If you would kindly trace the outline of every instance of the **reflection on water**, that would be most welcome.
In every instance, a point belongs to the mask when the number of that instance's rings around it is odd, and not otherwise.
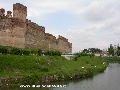
[[[53,85],[66,85],[66,87],[48,88],[23,88],[15,87],[17,88],[13,87],[15,88],[0,89],[1,90],[120,90],[120,64],[118,63],[110,63],[108,67],[107,68],[104,73],[97,74],[96,76],[90,78],[84,79],[80,80],[82,79],[75,80],[73,81],[69,81],[55,82],[49,84]],[[47,85],[49,85],[48,83]]]

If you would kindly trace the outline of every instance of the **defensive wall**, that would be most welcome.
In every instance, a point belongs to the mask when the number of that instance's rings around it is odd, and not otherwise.
[[[51,34],[45,32],[45,27],[43,26],[39,26],[39,25],[35,23],[30,20],[26,19],[27,15],[27,7],[19,3],[17,3],[13,5],[13,17],[11,11],[7,11],[7,15],[5,15],[5,9],[1,8],[0,11],[0,45],[7,46],[11,46],[21,48],[26,48],[39,49],[37,48],[44,50],[56,50],[60,51],[64,53],[71,53],[72,51],[72,43],[71,43],[67,41],[69,40],[64,37],[59,35],[58,38],[57,38]]]

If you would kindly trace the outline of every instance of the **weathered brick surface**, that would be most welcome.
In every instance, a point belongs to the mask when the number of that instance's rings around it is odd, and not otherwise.
[[[31,22],[31,20],[26,19],[27,13],[27,7],[19,3],[17,3],[13,5],[13,16],[12,18],[12,13],[11,11],[7,11],[7,15],[5,17],[5,9],[1,8],[0,11],[0,45],[9,46],[17,47],[22,48],[35,48],[35,49],[39,48],[45,50],[58,50],[64,53],[68,53],[72,52],[72,45],[66,38],[59,35],[59,37],[57,38],[51,34],[45,32],[45,27],[39,25],[33,22]]]

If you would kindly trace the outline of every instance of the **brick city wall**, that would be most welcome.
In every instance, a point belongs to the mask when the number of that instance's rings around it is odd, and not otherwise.
[[[30,20],[26,19],[27,13],[27,7],[19,3],[17,3],[13,5],[13,16],[12,18],[12,13],[11,11],[7,11],[7,15],[5,15],[5,9],[1,8],[0,11],[0,45],[9,46],[11,46],[21,48],[30,48],[37,49],[39,48],[43,50],[58,50],[64,53],[71,53],[72,51],[72,45],[66,38],[59,35],[58,38],[57,38],[51,34],[47,33],[45,33],[45,27],[39,25],[35,23]]]

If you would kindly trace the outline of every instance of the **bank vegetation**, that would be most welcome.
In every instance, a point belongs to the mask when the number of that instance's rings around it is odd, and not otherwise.
[[[101,72],[103,72],[106,68],[108,64],[108,63],[102,60],[102,58],[98,57],[93,56],[95,55],[90,55],[83,53],[78,53],[70,60],[68,60],[60,55],[59,52],[56,55],[55,52],[53,55],[49,52],[53,53],[54,52],[49,51],[46,52],[49,54],[43,55],[45,56],[37,55],[24,55],[6,54],[0,54],[0,86],[8,86],[26,84],[36,84],[54,82],[54,81],[71,80],[81,78],[89,77]]]

